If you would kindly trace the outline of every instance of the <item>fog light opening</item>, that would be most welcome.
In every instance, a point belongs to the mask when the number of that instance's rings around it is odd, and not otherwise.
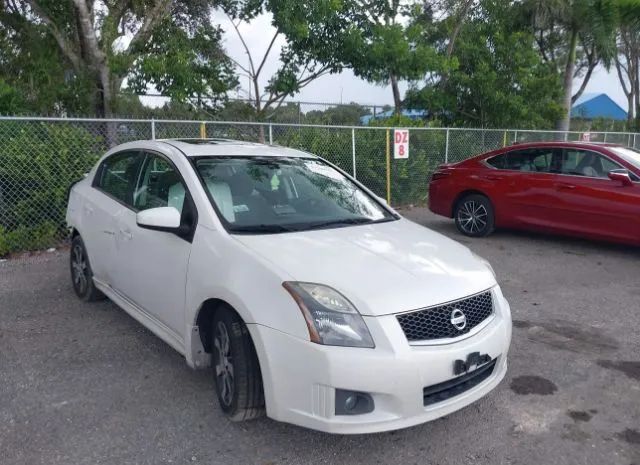
[[[336,389],[335,406],[335,415],[357,415],[369,413],[374,410],[374,402],[372,397],[370,394],[361,392]]]

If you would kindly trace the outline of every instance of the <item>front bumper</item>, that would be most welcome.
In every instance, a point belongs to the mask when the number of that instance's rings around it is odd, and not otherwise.
[[[407,427],[426,422],[449,414],[478,400],[498,385],[505,375],[507,368],[507,354],[511,337],[511,318],[508,304],[497,287],[493,290],[496,310],[491,322],[480,331],[467,338],[445,345],[409,345],[394,315],[375,317],[364,317],[376,344],[375,349],[350,348],[318,345],[261,325],[248,325],[261,363],[268,416],[277,420],[331,433],[350,434],[379,432]],[[423,406],[423,388],[444,382],[454,377],[453,370],[454,360],[466,358],[472,352],[479,352],[497,360],[494,370],[488,378],[472,388],[454,397],[428,406]],[[374,400],[375,408],[372,412],[359,415],[335,415],[335,389],[341,389],[369,393]]]

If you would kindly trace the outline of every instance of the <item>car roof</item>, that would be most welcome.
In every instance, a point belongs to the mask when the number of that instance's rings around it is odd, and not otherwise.
[[[185,155],[190,157],[203,156],[263,156],[267,157],[271,156],[276,157],[315,157],[315,155],[299,150],[276,145],[272,145],[228,139],[215,138],[205,139],[192,139],[183,138],[179,139],[157,139],[156,142],[160,142],[168,144],[182,151]]]
[[[598,142],[568,141],[542,141],[538,142],[532,141],[527,141],[525,142],[518,142],[495,149],[490,151],[484,152],[460,162],[459,163],[471,162],[475,160],[488,158],[517,149],[528,149],[550,147],[568,148],[591,149],[621,147],[625,147],[620,144]]]
[[[622,144],[599,142],[575,141],[545,141],[537,142],[527,141],[525,142],[517,142],[510,145],[504,148],[515,147],[521,147],[529,148],[553,146],[572,147],[577,147],[581,148],[590,147],[619,147],[623,146]]]

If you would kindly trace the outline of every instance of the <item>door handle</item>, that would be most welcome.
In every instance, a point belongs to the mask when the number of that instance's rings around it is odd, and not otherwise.
[[[90,215],[93,214],[94,210],[93,207],[92,207],[88,205],[84,205],[84,211],[86,215]]]
[[[129,240],[133,238],[133,235],[130,230],[124,229],[120,229],[120,233],[123,237],[125,240]]]
[[[576,186],[571,184],[565,183],[558,183],[557,185],[556,183],[556,188],[562,190],[568,190],[575,189],[576,187]]]
[[[496,181],[499,180],[503,180],[504,178],[504,176],[496,175],[485,175],[484,178],[488,180]]]

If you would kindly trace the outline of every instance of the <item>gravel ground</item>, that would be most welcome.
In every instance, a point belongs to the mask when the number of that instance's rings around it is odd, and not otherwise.
[[[469,240],[458,235],[450,221],[418,208],[404,212],[409,218],[459,240],[492,262],[512,309],[515,325],[507,378],[494,392],[476,404],[435,422],[395,432],[363,436],[337,436],[311,431],[265,419],[240,424],[227,422],[215,402],[211,371],[191,371],[177,353],[111,303],[84,304],[74,297],[69,281],[66,250],[0,263],[0,464],[148,464],[171,463],[254,464],[492,464],[640,464],[640,250],[589,242],[501,231],[486,239]]]

